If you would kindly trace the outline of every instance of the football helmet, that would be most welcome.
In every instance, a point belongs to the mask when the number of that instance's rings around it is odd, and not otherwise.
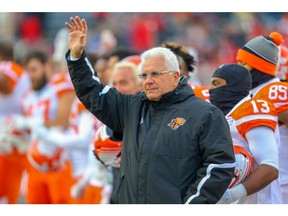
[[[288,80],[288,48],[286,46],[280,45],[280,56],[278,62],[278,64],[276,70],[276,76],[282,80]]]
[[[234,150],[236,162],[236,166],[235,168],[234,175],[231,182],[229,186],[229,188],[231,188],[239,184],[240,183],[252,172],[253,168],[254,160],[250,152],[243,147],[236,145],[234,145]]]
[[[122,137],[117,137],[116,139],[115,133],[105,125],[102,125],[97,131],[95,136],[94,143],[94,153],[97,159],[106,165],[109,165],[113,167],[120,167],[121,156],[122,144]]]
[[[8,155],[16,153],[20,153],[21,154],[25,153],[28,147],[30,138],[30,130],[24,129],[20,130],[16,128],[15,123],[16,116],[11,115],[1,119],[0,124],[0,153],[3,154]]]

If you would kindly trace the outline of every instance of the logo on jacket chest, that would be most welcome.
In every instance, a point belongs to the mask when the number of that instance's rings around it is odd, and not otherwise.
[[[171,122],[166,126],[170,126],[173,130],[179,129],[178,128],[183,125],[186,121],[184,118],[178,117],[176,118],[171,120]]]

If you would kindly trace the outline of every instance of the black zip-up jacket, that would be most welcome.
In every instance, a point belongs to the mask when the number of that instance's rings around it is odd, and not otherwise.
[[[66,55],[69,72],[78,97],[88,110],[111,129],[123,134],[123,146],[121,155],[120,182],[117,192],[120,203],[154,203],[159,204],[170,203],[216,203],[221,198],[231,181],[234,172],[235,160],[229,127],[222,112],[210,103],[206,102],[195,96],[193,91],[186,82],[186,78],[181,78],[179,85],[174,91],[164,94],[158,102],[149,101],[143,92],[136,95],[126,95],[119,93],[116,89],[100,84],[99,80],[85,53],[77,61],[70,61],[70,51]]]

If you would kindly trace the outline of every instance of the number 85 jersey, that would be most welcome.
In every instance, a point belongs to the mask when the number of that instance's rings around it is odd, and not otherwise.
[[[226,115],[226,119],[229,125],[232,139],[234,144],[239,145],[243,147],[249,151],[249,145],[246,139],[246,134],[250,129],[261,126],[265,126],[271,128],[274,132],[277,126],[278,118],[277,113],[275,108],[273,104],[267,101],[260,99],[256,99],[249,97],[251,96],[246,96]]]
[[[252,90],[253,98],[256,99],[263,99],[272,103],[273,103],[276,109],[277,113],[279,113],[283,111],[288,110],[288,83],[279,81],[279,78],[275,78],[253,89]]]
[[[278,114],[287,110],[288,110],[288,82],[283,82],[279,81],[279,78],[274,78],[269,82],[265,83],[262,85],[252,90],[253,93],[254,91],[254,98],[263,98],[266,100],[268,100],[273,103],[276,108],[276,110]],[[288,183],[288,165],[287,161],[288,153],[288,128],[284,125],[286,124],[279,124],[280,139],[279,142],[280,142],[279,149],[279,166],[281,186],[282,184],[284,185]]]

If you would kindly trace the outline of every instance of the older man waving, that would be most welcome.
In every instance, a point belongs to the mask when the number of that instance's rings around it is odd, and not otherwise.
[[[135,95],[123,95],[113,88],[102,85],[87,58],[84,50],[87,40],[87,26],[86,21],[77,17],[69,19],[72,24],[66,23],[69,33],[69,50],[66,55],[70,75],[78,97],[91,113],[113,130],[123,134],[123,146],[121,158],[120,177],[120,183],[117,191],[120,203],[173,203],[177,204],[184,203],[216,203],[224,193],[231,181],[235,165],[235,160],[230,132],[224,116],[218,108],[196,97],[193,91],[187,82],[185,77],[180,78],[179,65],[176,57],[168,48],[156,47],[142,53],[139,78],[143,79],[143,91]]]

